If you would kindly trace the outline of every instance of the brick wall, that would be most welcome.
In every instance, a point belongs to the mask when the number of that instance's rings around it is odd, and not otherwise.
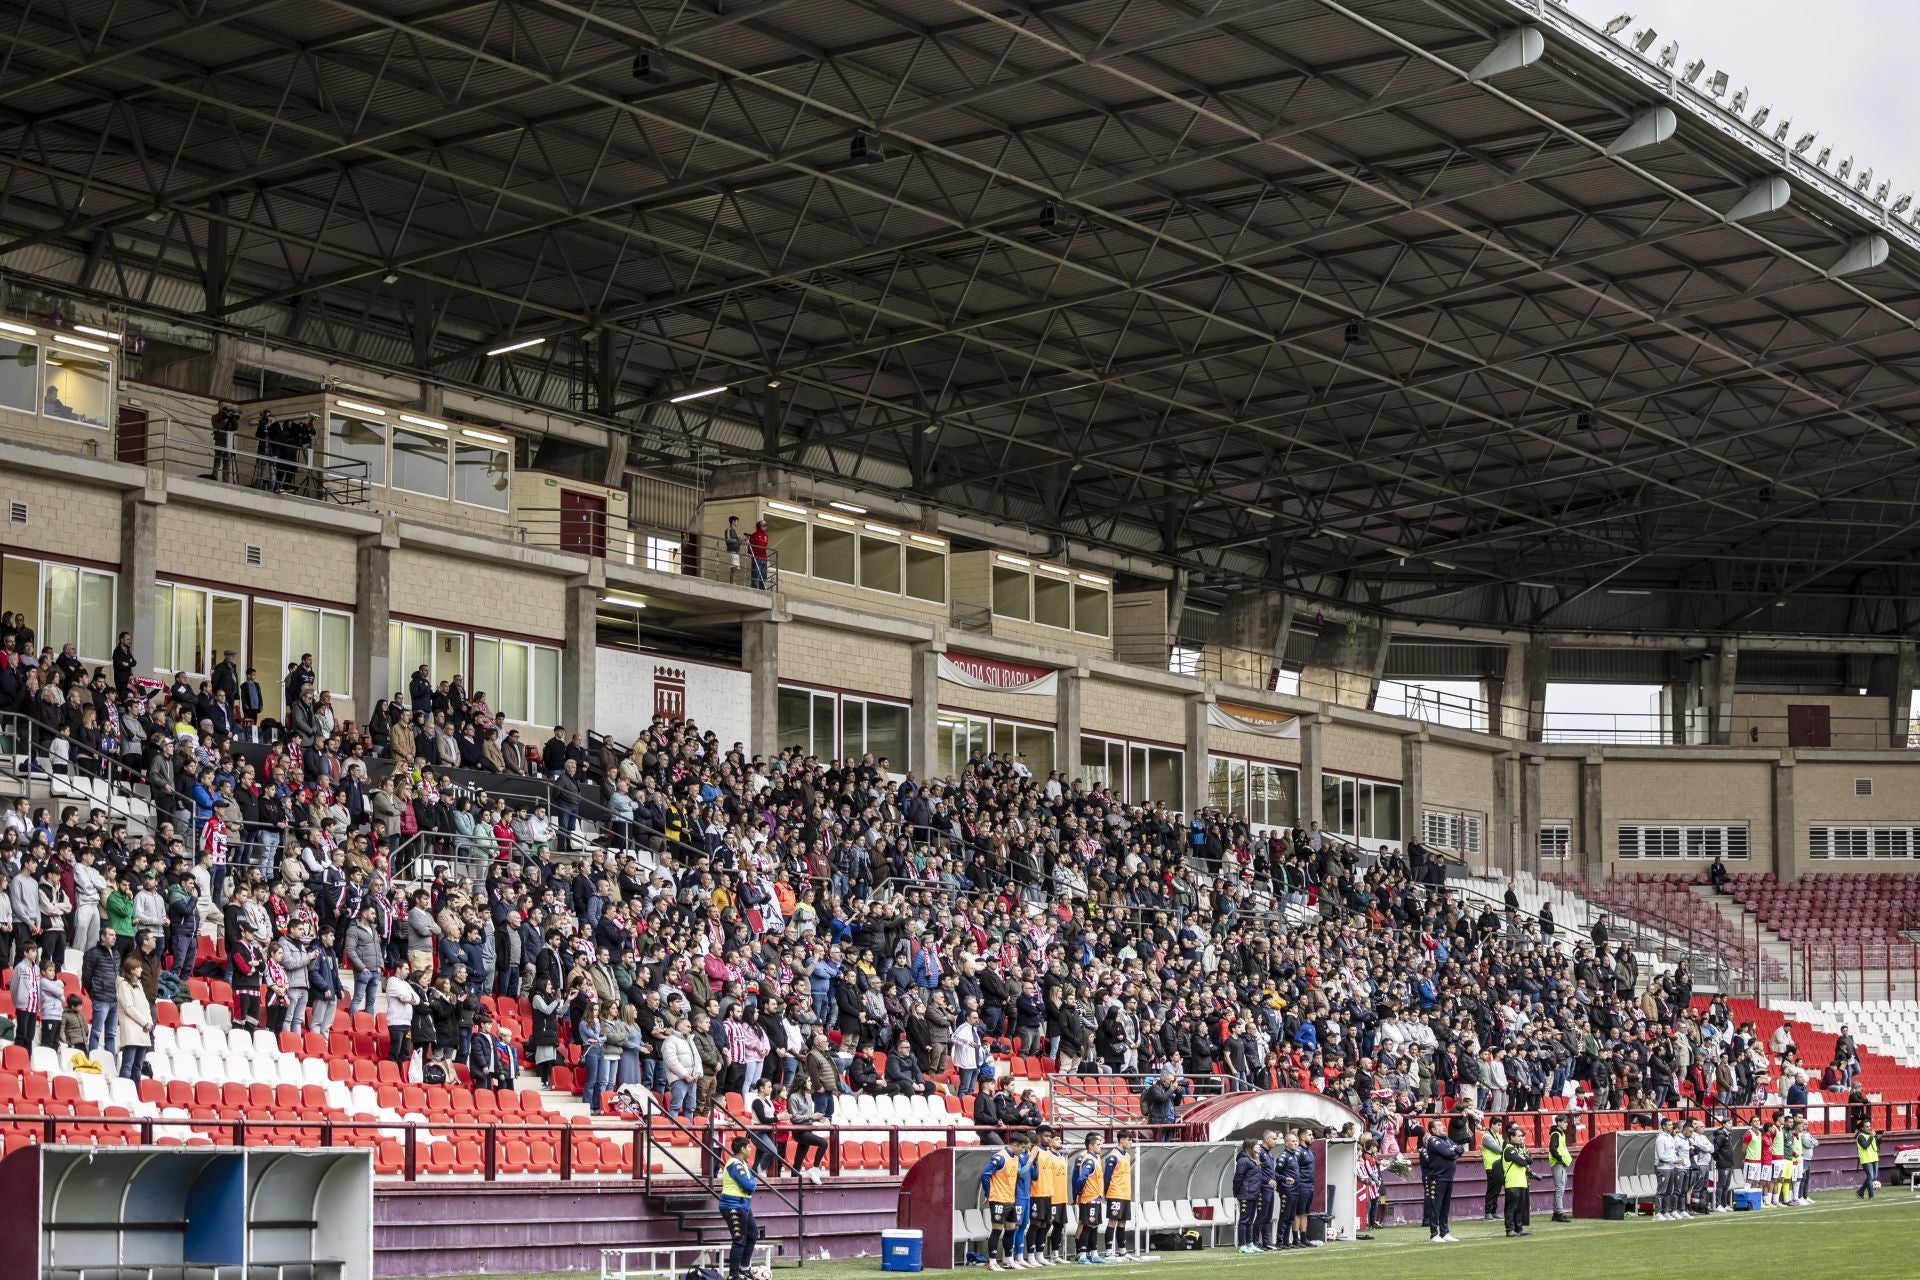
[[[790,622],[779,625],[779,676],[783,679],[902,699],[911,698],[911,646],[880,636],[845,631],[806,623]]]
[[[1081,712],[1084,732],[1114,737],[1129,737],[1145,741],[1183,745],[1185,737],[1185,700],[1179,693],[1090,677],[1084,685]]]
[[[1324,726],[1322,770],[1363,775],[1393,781],[1402,777],[1402,756],[1401,735],[1395,732],[1335,722]]]
[[[1579,828],[1580,762],[1574,759],[1552,758],[1543,761],[1540,767],[1540,816],[1543,823],[1562,823],[1570,825],[1577,841]]]
[[[1749,761],[1716,761],[1632,760],[1608,757],[1603,769],[1605,858],[1611,863],[1618,855],[1618,826],[1655,823],[1746,824],[1749,832],[1749,869],[1763,871],[1771,868],[1773,850],[1772,760],[1762,758]],[[1682,865],[1659,860],[1642,865],[1637,859],[1628,869],[1658,870]]]
[[[392,555],[390,609],[394,613],[493,631],[535,636],[562,645],[565,639],[564,578],[500,563],[488,563],[402,546]]]
[[[0,472],[0,503],[26,502],[30,511],[27,525],[0,524],[0,545],[10,552],[44,552],[114,564],[120,562],[121,500],[119,492],[14,472]]]
[[[356,598],[356,541],[348,535],[262,520],[236,520],[232,512],[198,507],[175,500],[157,508],[156,568],[160,577],[194,578],[268,594],[323,601],[352,611]],[[246,546],[259,546],[263,563],[257,566],[247,565]]]
[[[1847,762],[1824,762],[1801,752],[1793,769],[1796,818],[1800,827],[1825,824],[1899,824],[1920,825],[1920,759]],[[1872,796],[1855,796],[1855,779],[1870,779]]]
[[[1451,812],[1476,813],[1491,821],[1493,804],[1493,762],[1497,757],[1489,753],[1447,743],[1428,741],[1423,748],[1422,771],[1423,804],[1426,808]]]
[[[1830,709],[1830,740],[1826,745],[1834,748],[1873,749],[1887,745],[1890,735],[1888,699],[1884,696],[1744,693],[1736,694],[1731,725],[1732,745],[1787,746],[1789,706],[1823,706]]]

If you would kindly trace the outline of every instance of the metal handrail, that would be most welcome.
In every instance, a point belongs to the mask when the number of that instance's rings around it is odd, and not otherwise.
[[[52,746],[59,735],[25,712],[0,712],[0,733],[11,746],[0,754],[0,772],[22,784],[34,778],[63,781],[71,788],[76,778],[100,779],[105,794],[88,793],[84,798],[69,795],[66,800],[102,810],[111,822],[123,822],[131,832],[152,833],[162,817],[153,799],[145,770],[119,757],[106,755],[72,738],[66,740],[67,763],[65,772],[54,773]],[[150,813],[143,818],[127,801],[146,800]],[[23,756],[27,763],[24,770],[19,763]]]
[[[245,423],[224,448],[216,442],[211,425],[200,426],[163,417],[150,417],[143,432],[122,432],[116,443],[117,460],[162,468],[165,472],[344,506],[370,506],[370,466],[364,461],[314,462],[317,450],[311,446],[294,456],[268,457]]]
[[[522,541],[531,545],[551,547],[634,568],[771,591],[779,589],[779,552],[770,546],[756,569],[755,556],[743,537],[735,566],[723,538],[697,531],[659,527],[597,509],[516,508],[514,519]]]

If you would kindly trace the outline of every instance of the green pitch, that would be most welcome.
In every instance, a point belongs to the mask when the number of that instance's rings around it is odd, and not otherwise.
[[[1579,1222],[1557,1225],[1539,1215],[1528,1239],[1506,1239],[1499,1222],[1456,1219],[1452,1226],[1461,1243],[1431,1246],[1422,1227],[1378,1231],[1374,1241],[1332,1244],[1317,1250],[1245,1256],[1228,1247],[1166,1256],[1153,1263],[1042,1269],[1049,1274],[1137,1280],[1150,1275],[1195,1280],[1228,1270],[1241,1280],[1263,1280],[1291,1273],[1305,1277],[1381,1277],[1385,1280],[1460,1280],[1464,1276],[1572,1277],[1598,1274],[1609,1280],[1674,1280],[1675,1275],[1710,1280],[1756,1274],[1806,1273],[1822,1280],[1878,1280],[1920,1274],[1920,1198],[1905,1188],[1885,1188],[1871,1204],[1859,1201],[1849,1192],[1826,1193],[1811,1207],[1701,1217],[1679,1222]],[[881,1275],[877,1258],[842,1262],[808,1262],[802,1270],[783,1265],[774,1274],[796,1280],[874,1280]],[[950,1275],[980,1278],[990,1274],[976,1266]],[[492,1274],[467,1280],[520,1280]],[[579,1280],[578,1273],[549,1280]]]

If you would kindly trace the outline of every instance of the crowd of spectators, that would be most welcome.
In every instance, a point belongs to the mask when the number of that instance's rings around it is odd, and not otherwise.
[[[227,656],[205,682],[140,683],[130,651],[100,670],[42,649],[8,618],[0,705],[26,714],[53,745],[49,765],[134,782],[153,807],[150,835],[106,807],[9,812],[0,836],[9,888],[0,937],[8,964],[25,948],[149,957],[138,975],[151,1002],[208,962],[232,981],[239,1024],[326,1031],[342,1006],[387,1014],[395,1060],[466,1063],[484,1081],[577,1059],[592,1107],[645,1092],[673,1116],[704,1116],[728,1092],[827,1118],[843,1093],[974,1093],[980,1124],[1037,1122],[1040,1103],[993,1069],[995,1050],[1054,1059],[1059,1070],[1163,1077],[1144,1103],[1170,1119],[1182,1077],[1317,1089],[1340,1098],[1388,1140],[1414,1115],[1464,1104],[1497,1114],[1580,1093],[1596,1108],[1646,1109],[1741,1103],[1793,1085],[1794,1052],[1692,1005],[1687,968],[1652,974],[1602,933],[1570,940],[1551,919],[1458,900],[1420,843],[1368,854],[1318,827],[1256,831],[1237,815],[1122,803],[1106,787],[986,754],[942,780],[897,774],[883,758],[824,762],[791,749],[760,759],[689,722],[660,719],[625,747],[559,728],[533,749],[488,709],[485,696],[418,671],[360,725],[339,718],[305,658],[280,676],[288,716],[262,726],[258,685]],[[520,1045],[496,1044],[481,1003],[486,995],[531,1001],[531,1032]],[[108,985],[90,978],[93,1044],[113,1039]]]

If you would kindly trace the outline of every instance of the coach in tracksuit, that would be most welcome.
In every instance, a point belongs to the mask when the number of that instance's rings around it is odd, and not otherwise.
[[[1315,1187],[1316,1161],[1311,1142],[1311,1135],[1303,1130],[1298,1132],[1297,1147],[1291,1145],[1294,1140],[1290,1134],[1290,1150],[1295,1162],[1296,1178],[1292,1205],[1293,1221],[1293,1248],[1309,1248],[1308,1231],[1308,1220]]]
[[[1423,1182],[1424,1220],[1430,1232],[1430,1242],[1456,1242],[1450,1231],[1451,1201],[1457,1161],[1462,1153],[1462,1147],[1448,1138],[1443,1121],[1434,1121],[1430,1127],[1429,1135],[1422,1144],[1420,1156]]]
[[[1262,1169],[1262,1181],[1254,1243],[1262,1250],[1274,1249],[1274,1228],[1276,1197],[1280,1187],[1278,1136],[1275,1131],[1269,1130],[1262,1134],[1256,1155]]]

